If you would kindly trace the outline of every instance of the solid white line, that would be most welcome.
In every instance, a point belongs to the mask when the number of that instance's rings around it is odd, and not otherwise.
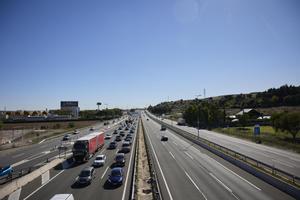
[[[43,140],[39,142],[39,144],[43,143],[46,139],[43,139]]]
[[[162,174],[162,177],[164,181],[166,188],[170,198],[170,200],[173,200],[173,198],[171,194],[170,190],[164,175],[159,162],[155,151],[149,136],[147,135],[149,134],[146,134],[150,143],[151,147],[155,157],[157,163],[161,174]]]
[[[261,191],[261,189],[250,182],[237,174],[220,163],[218,161],[214,160],[216,162],[222,167],[233,174],[240,178],[242,180],[249,184],[251,186],[260,191]]]
[[[193,160],[194,159],[189,153],[185,152],[185,154]]]
[[[106,173],[109,168],[108,166],[101,177],[102,180],[103,178],[104,177]]]
[[[172,157],[176,160],[174,155],[170,152],[169,152]]]
[[[30,160],[25,160],[27,159],[20,161],[11,165],[13,167],[15,167],[24,163],[28,162]]]
[[[207,200],[206,196],[204,194],[196,184],[194,181],[189,175],[186,171],[184,171],[186,175],[194,185],[197,189],[202,195],[206,200]]]
[[[125,199],[125,195],[128,181],[129,175],[129,173],[131,165],[133,154],[134,151],[132,150],[131,153],[130,159],[127,171],[126,179],[124,188],[123,192],[122,199],[123,200]],[[134,147],[132,149],[134,149],[135,148],[135,144],[136,136],[135,134],[134,141],[133,140]]]
[[[43,185],[38,188],[26,197],[22,200],[25,200],[29,198],[34,194],[37,192],[46,185],[54,179],[59,175],[65,171],[66,170],[63,170],[57,174],[53,177],[47,182]]]
[[[21,188],[19,188],[19,189],[15,191],[9,195],[8,200],[19,200],[21,192]]]
[[[232,193],[232,190],[227,186],[213,174],[211,173],[208,174],[211,176],[220,184],[227,190],[231,193]]]

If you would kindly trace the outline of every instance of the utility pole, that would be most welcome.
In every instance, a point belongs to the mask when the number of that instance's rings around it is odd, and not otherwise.
[[[200,107],[197,101],[198,112],[197,119],[197,133],[198,137],[197,135],[198,139],[199,141],[199,136],[200,122]],[[196,95],[196,100],[198,100],[198,97],[201,97],[201,95]]]

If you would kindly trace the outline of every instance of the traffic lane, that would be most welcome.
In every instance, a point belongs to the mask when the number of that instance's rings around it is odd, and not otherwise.
[[[58,193],[72,193],[76,199],[95,199],[95,197],[100,197],[105,196],[112,197],[117,196],[120,200],[121,192],[124,186],[122,186],[108,193],[103,187],[105,184],[107,178],[107,174],[110,172],[110,168],[107,169],[114,161],[115,156],[118,149],[114,150],[107,150],[107,144],[103,148],[102,153],[106,154],[107,158],[105,166],[100,168],[96,168],[96,177],[93,181],[92,184],[86,187],[81,187],[77,188],[74,184],[75,183],[75,179],[83,168],[87,167],[92,165],[94,158],[90,159],[88,162],[81,165],[76,165],[70,168],[65,170],[64,172],[51,182],[49,183],[36,193],[32,195],[29,199],[50,199],[54,195]],[[128,167],[128,163],[127,162],[123,170],[127,171]],[[122,143],[118,144],[118,148],[121,148],[121,144]],[[128,159],[129,155],[126,155],[126,159]]]
[[[157,156],[158,161],[157,168],[161,167],[161,171],[156,174],[161,175],[159,184],[162,185],[163,183],[166,188],[166,192],[164,188],[164,193],[162,193],[163,198],[170,199],[205,199],[205,198],[193,183],[191,179],[187,176],[180,166],[176,163],[173,157],[162,146],[159,142],[161,141],[156,137],[156,134],[152,132],[150,127],[145,123],[144,123],[146,138],[147,136],[151,147],[153,145],[152,151],[154,151]],[[164,180],[165,178],[165,182],[161,182]]]
[[[209,175],[218,182],[225,185],[227,190],[229,189],[234,192],[235,195],[243,199],[293,199],[292,197],[284,193],[279,190],[242,170],[224,160],[220,159],[210,152],[200,147],[195,145],[189,141],[176,135],[172,132],[167,131],[170,139],[166,145],[172,148],[173,152],[177,152],[176,155],[181,156],[178,160],[183,162],[183,164],[188,163],[188,166],[194,165],[196,170],[200,168],[206,170]],[[197,171],[194,171],[195,177],[197,177]],[[157,130],[160,126],[156,123]]]
[[[291,173],[300,176],[300,156],[292,152],[286,151],[247,141],[237,138],[231,137],[226,135],[205,130],[200,130],[200,137],[216,143],[238,152],[239,152],[248,156],[266,163],[270,165]],[[195,135],[199,134],[198,133],[197,129],[191,127],[183,126],[178,126],[176,123],[166,119],[164,119],[165,122],[178,128],[189,132]]]

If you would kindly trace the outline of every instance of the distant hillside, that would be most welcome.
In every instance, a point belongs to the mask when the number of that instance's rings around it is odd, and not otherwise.
[[[284,85],[279,88],[272,88],[267,90],[263,92],[258,92],[246,94],[242,94],[228,95],[213,97],[204,99],[184,100],[173,101],[169,102],[164,102],[154,106],[149,106],[149,110],[154,113],[159,114],[181,113],[185,111],[190,105],[194,104],[198,104],[202,102],[206,102],[214,104],[217,107],[221,109],[225,109],[230,112],[231,111],[237,111],[243,108],[252,108],[261,109],[265,111],[269,114],[270,112],[285,111],[294,111],[289,108],[290,107],[300,106],[300,86],[292,86]],[[299,109],[294,110],[298,113]],[[275,108],[278,107],[278,109]]]

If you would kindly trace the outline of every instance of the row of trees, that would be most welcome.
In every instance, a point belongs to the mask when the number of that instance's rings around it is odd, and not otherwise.
[[[115,109],[111,109],[95,110],[88,110],[80,111],[80,115],[81,119],[103,119],[105,120],[120,117],[122,116],[122,110],[117,108],[113,108]]]
[[[300,130],[300,113],[292,113],[285,112],[281,113],[277,113],[273,115],[272,116],[272,124],[276,131],[280,130],[284,132],[290,133],[293,137],[294,141],[296,140],[296,137]]]

